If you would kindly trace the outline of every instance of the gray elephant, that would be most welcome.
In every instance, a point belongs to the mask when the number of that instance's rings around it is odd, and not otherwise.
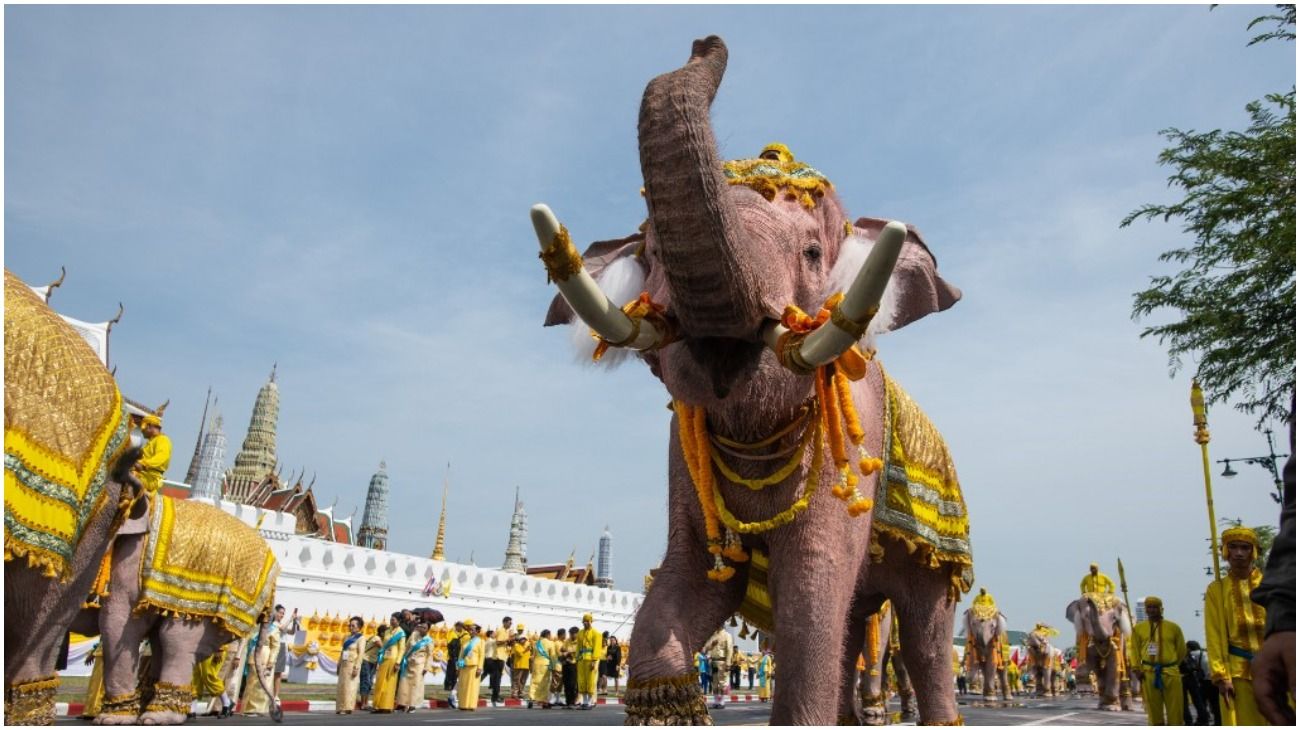
[[[1068,605],[1066,616],[1074,625],[1078,634],[1086,638],[1087,644],[1086,656],[1082,657],[1076,673],[1080,676],[1089,671],[1093,673],[1099,700],[1098,709],[1110,711],[1132,710],[1132,692],[1125,663],[1127,655],[1127,642],[1133,631],[1126,604],[1113,594],[1086,593]]]
[[[140,487],[130,471],[139,456],[141,439],[132,433],[117,384],[87,343],[17,276],[5,270],[5,576],[4,707],[6,724],[53,724],[58,683],[55,667],[63,640],[92,587],[101,560],[123,513],[123,500],[130,501]]]
[[[966,649],[971,665],[982,673],[982,694],[985,701],[995,700],[995,681],[1000,688],[1001,700],[1009,701],[1009,682],[1003,653],[1007,632],[1006,618],[999,610],[982,587],[972,606],[963,615],[966,637]]]
[[[184,723],[195,695],[191,677],[195,665],[234,639],[249,637],[268,616],[280,568],[269,546],[256,530],[214,506],[155,494],[137,503],[112,542],[107,591],[95,616],[104,652],[104,701],[95,725],[147,724],[163,725]],[[149,639],[152,655],[145,683],[138,685],[137,668],[143,639]]]
[[[960,720],[952,693],[951,638],[956,599],[970,586],[971,560],[967,512],[950,454],[937,429],[875,359],[875,337],[954,305],[961,293],[942,279],[919,233],[899,222],[849,217],[828,179],[780,144],[769,145],[753,159],[721,161],[708,113],[727,66],[728,52],[720,38],[696,40],[686,65],[651,80],[643,93],[638,133],[649,218],[637,234],[592,245],[583,256],[547,206],[535,206],[532,215],[548,277],[560,290],[546,324],[572,322],[588,356],[610,360],[637,352],[673,397],[674,418],[668,434],[668,548],[632,632],[626,709],[628,723],[666,724],[710,722],[691,659],[695,649],[729,616],[739,611],[754,625],[765,625],[748,610],[765,613],[775,634],[781,676],[773,700],[773,724],[830,724],[853,715],[853,669],[868,617],[888,597],[899,612],[903,650],[924,723],[952,723]],[[601,340],[592,352],[592,330]]]
[[[1036,697],[1052,697],[1056,695],[1055,678],[1054,673],[1055,649],[1050,642],[1051,637],[1055,634],[1055,630],[1041,622],[1025,637],[1025,643],[1029,656],[1028,663],[1036,688]]]

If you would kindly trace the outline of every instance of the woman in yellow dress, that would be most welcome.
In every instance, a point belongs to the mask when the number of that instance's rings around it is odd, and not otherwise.
[[[223,646],[207,658],[195,664],[192,674],[192,683],[195,701],[200,702],[206,697],[217,701],[225,691],[225,685],[222,676],[222,669],[225,663],[225,647]],[[194,715],[197,710],[193,710],[189,715]],[[213,715],[219,713],[213,712],[207,713]]]
[[[360,680],[360,673],[364,635],[362,629],[364,622],[358,615],[349,620],[349,635],[343,642],[337,667],[338,684],[336,694],[336,714],[351,714],[356,706]]]
[[[87,687],[83,711],[79,719],[94,719],[99,713],[101,709],[103,696],[103,655],[102,642],[97,642],[87,657],[86,664],[94,664]]]
[[[426,704],[424,678],[425,671],[432,653],[432,639],[428,635],[428,625],[420,621],[414,628],[410,642],[404,653],[399,666],[399,681],[396,694],[396,707],[409,713]]]
[[[457,664],[460,674],[457,685],[458,709],[466,711],[476,711],[478,704],[478,698],[482,677],[481,671],[484,657],[484,644],[480,628],[469,619],[465,619],[463,623],[471,634],[461,650]]]
[[[270,709],[270,699],[263,688],[263,683],[258,680],[259,673],[266,681],[266,686],[270,685],[272,671],[279,647],[279,630],[273,623],[268,622],[262,629],[261,635],[257,637],[256,646],[250,650],[247,676],[245,680],[246,690],[245,700],[242,715],[247,716],[257,716],[267,714]]]
[[[528,709],[538,704],[544,709],[550,709],[550,688],[554,662],[554,650],[550,629],[544,629],[533,645],[531,664],[531,674],[528,705]]]
[[[400,625],[400,612],[391,615],[389,630],[378,656],[378,663],[373,691],[374,696],[372,713],[391,713],[395,705],[399,667],[405,648],[406,633]]]

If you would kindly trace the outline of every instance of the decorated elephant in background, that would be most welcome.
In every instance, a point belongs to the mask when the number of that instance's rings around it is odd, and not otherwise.
[[[968,654],[968,665],[982,675],[982,696],[985,701],[995,700],[995,686],[1000,686],[1001,700],[1009,701],[1009,683],[1003,655],[1007,629],[1006,617],[992,605],[981,605],[977,602],[963,614],[963,620],[966,636],[966,650]]]
[[[901,721],[915,720],[914,694],[909,677],[901,659],[897,618],[890,603],[886,602],[879,611],[868,618],[867,635],[862,652],[865,668],[859,681],[859,695],[862,707],[862,724],[876,726],[889,724],[889,714],[887,709],[888,689],[888,669],[892,666],[901,706]]]
[[[1025,638],[1025,644],[1028,651],[1028,669],[1032,674],[1036,688],[1036,697],[1051,697],[1056,695],[1054,664],[1056,660],[1055,654],[1057,650],[1051,645],[1050,639],[1057,632],[1044,624],[1039,623]]]
[[[6,724],[53,724],[58,683],[55,668],[62,642],[92,587],[100,563],[124,512],[123,507],[141,488],[130,472],[140,453],[141,437],[132,433],[117,384],[87,343],[17,276],[5,270],[5,527],[4,671]]]
[[[727,48],[717,36],[696,42],[686,66],[650,81],[643,95],[638,134],[649,219],[636,235],[593,244],[583,257],[547,206],[535,206],[532,215],[549,278],[561,289],[546,324],[571,322],[590,356],[608,362],[636,350],[674,398],[669,444],[669,530],[666,554],[632,632],[627,723],[706,723],[710,718],[694,672],[693,650],[738,609],[755,626],[754,611],[768,612],[782,669],[771,717],[772,724],[832,724],[853,712],[853,673],[869,615],[888,597],[899,612],[904,660],[916,686],[922,723],[952,723],[959,719],[952,691],[951,638],[956,599],[971,583],[967,511],[946,445],[935,428],[874,358],[874,337],[954,304],[961,293],[938,277],[935,260],[915,230],[874,218],[850,222],[828,179],[776,143],[752,160],[720,161],[708,112],[727,65]],[[930,507],[928,517],[912,510],[922,500]],[[588,327],[600,338],[594,353]]]
[[[1127,642],[1133,631],[1126,604],[1113,594],[1086,593],[1068,605],[1066,616],[1074,625],[1077,633],[1086,638],[1086,657],[1081,657],[1076,672],[1081,679],[1088,670],[1093,673],[1096,691],[1099,699],[1098,709],[1115,711],[1132,709],[1132,692],[1125,663],[1127,654]]]
[[[106,591],[100,593],[100,608],[78,619],[95,618],[104,651],[104,702],[95,725],[151,724],[183,724],[195,695],[191,676],[195,665],[231,641],[251,636],[270,614],[279,566],[270,547],[255,529],[213,505],[155,494],[136,503],[111,544]],[[146,683],[137,688],[141,641],[148,638],[153,652]]]

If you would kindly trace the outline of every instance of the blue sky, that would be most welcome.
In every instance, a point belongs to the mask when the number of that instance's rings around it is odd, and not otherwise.
[[[1128,317],[1132,294],[1163,269],[1156,256],[1183,240],[1177,225],[1117,223],[1141,203],[1173,200],[1157,162],[1163,128],[1244,128],[1246,103],[1295,84],[1294,44],[1245,47],[1260,6],[760,7],[10,7],[5,8],[5,266],[35,284],[70,270],[53,303],[66,315],[102,322],[123,302],[127,313],[113,335],[113,357],[124,392],[148,404],[170,399],[167,427],[177,446],[170,478],[184,478],[208,384],[219,396],[234,459],[257,391],[276,361],[282,398],[278,449],[286,470],[316,472],[319,501],[360,514],[367,482],[382,458],[389,464],[391,547],[424,556],[432,546],[445,463],[452,462],[448,556],[494,566],[502,561],[516,484],[530,512],[529,558],[536,563],[588,557],[606,523],[614,531],[617,586],[635,591],[665,547],[667,410],[665,390],[640,364],[605,373],[577,365],[564,333],[539,326],[550,296],[526,212],[537,201],[550,203],[580,241],[623,237],[645,217],[634,128],[643,84],[686,61],[692,39],[716,32],[728,42],[731,62],[713,111],[724,158],[748,157],[776,139],[831,178],[851,214],[904,219],[923,230],[945,276],[966,294],[957,307],[881,339],[881,358],[947,436],[969,501],[978,584],[988,587],[1017,628],[1043,619],[1058,626],[1088,563],[1124,559],[1133,595],[1158,594],[1189,637],[1199,636],[1207,527],[1198,451],[1191,438],[1187,371],[1170,380],[1165,353]],[[1246,465],[1234,481],[1217,480],[1218,515],[1275,524],[1268,474]],[[1212,458],[1261,455],[1267,446],[1250,419],[1222,406],[1211,410]]]

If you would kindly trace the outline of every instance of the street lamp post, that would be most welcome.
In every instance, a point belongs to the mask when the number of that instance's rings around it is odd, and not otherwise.
[[[1223,463],[1225,467],[1222,476],[1228,478],[1236,476],[1238,472],[1232,469],[1231,462],[1240,462],[1258,464],[1266,470],[1273,476],[1275,491],[1271,496],[1274,501],[1281,505],[1283,498],[1283,484],[1277,469],[1277,461],[1286,458],[1287,454],[1276,455],[1273,440],[1273,433],[1271,429],[1265,429],[1265,433],[1269,449],[1268,456],[1241,458],[1227,458],[1219,460],[1215,463]]]

